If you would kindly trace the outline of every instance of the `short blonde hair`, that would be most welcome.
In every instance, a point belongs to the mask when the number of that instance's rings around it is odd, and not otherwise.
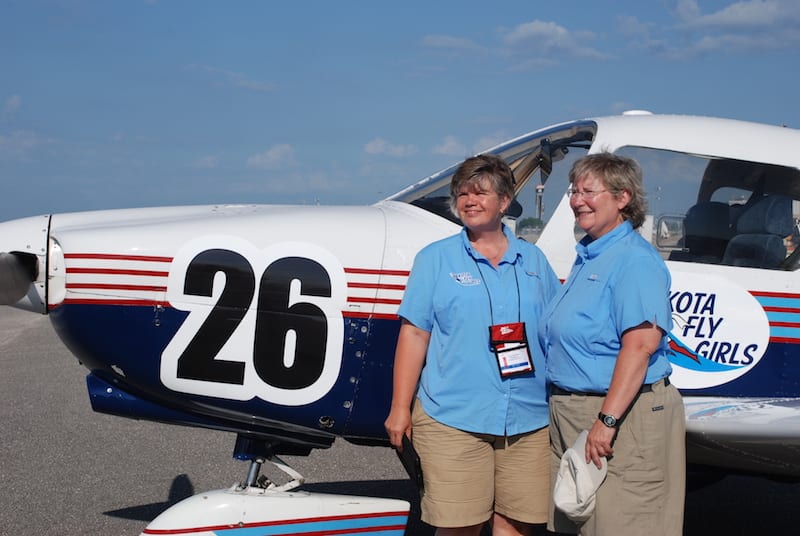
[[[585,156],[575,161],[569,173],[569,181],[571,185],[589,173],[594,174],[616,198],[622,191],[627,191],[630,196],[630,201],[621,211],[624,220],[629,220],[634,229],[639,228],[644,222],[647,210],[647,201],[643,186],[643,177],[641,168],[635,160],[607,152],[603,152]]]

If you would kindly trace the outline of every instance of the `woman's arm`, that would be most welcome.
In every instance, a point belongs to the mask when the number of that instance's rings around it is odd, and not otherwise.
[[[610,386],[601,409],[602,413],[613,415],[619,419],[624,415],[641,388],[645,377],[649,360],[659,346],[664,332],[656,325],[646,321],[638,326],[628,330],[622,335],[621,348],[617,358]],[[613,455],[612,445],[617,429],[608,427],[596,419],[586,440],[586,461],[591,460],[600,468],[600,457]]]
[[[390,413],[385,422],[385,427],[391,444],[402,452],[402,434],[411,436],[411,407],[425,359],[430,338],[430,333],[417,327],[403,319],[398,338],[395,356],[393,375],[393,393]]]

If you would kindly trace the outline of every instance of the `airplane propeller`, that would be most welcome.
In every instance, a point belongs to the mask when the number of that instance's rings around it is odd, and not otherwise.
[[[31,284],[38,276],[37,260],[35,256],[27,253],[11,252],[0,252],[0,305],[11,305],[16,303],[26,295]]]

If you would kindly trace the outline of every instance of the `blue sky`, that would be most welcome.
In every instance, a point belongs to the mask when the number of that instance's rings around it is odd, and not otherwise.
[[[800,128],[800,3],[795,0],[699,1],[591,1],[579,2],[407,0],[403,2],[118,0],[2,0],[0,13],[0,220],[47,213],[140,206],[227,203],[369,204],[457,161],[504,140],[564,120],[619,113],[628,109],[721,116]]]

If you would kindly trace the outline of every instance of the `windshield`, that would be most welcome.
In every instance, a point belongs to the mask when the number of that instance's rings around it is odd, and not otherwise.
[[[513,170],[516,179],[515,198],[508,215],[517,220],[517,235],[526,230],[534,232],[540,230],[547,218],[547,207],[555,207],[568,186],[567,175],[573,161],[587,152],[596,132],[596,124],[591,121],[576,121],[530,133],[490,149],[484,152],[501,156]],[[388,200],[410,203],[459,224],[460,220],[449,210],[449,190],[451,179],[460,162],[392,195]]]

